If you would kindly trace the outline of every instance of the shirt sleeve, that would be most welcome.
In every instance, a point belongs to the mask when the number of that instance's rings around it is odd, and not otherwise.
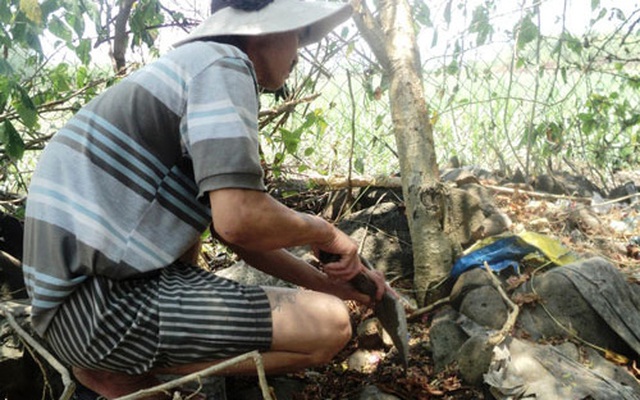
[[[199,198],[209,191],[224,188],[244,188],[264,191],[263,172],[260,163],[258,137],[258,95],[254,70],[249,61],[241,58],[231,57],[222,57],[189,80],[186,109],[181,126],[181,134],[187,151],[192,158],[195,178],[199,191]]]

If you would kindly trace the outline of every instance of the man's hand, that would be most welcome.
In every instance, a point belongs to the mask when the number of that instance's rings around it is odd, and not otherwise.
[[[338,297],[344,300],[354,300],[366,305],[371,306],[377,301],[380,300],[386,289],[386,285],[382,273],[378,271],[367,270],[362,272],[376,284],[377,290],[375,298],[373,298],[366,294],[359,291],[348,281],[336,280],[332,280],[329,286],[325,291]]]
[[[332,254],[321,250],[316,250],[316,255],[323,264],[323,270],[332,281],[351,281],[361,273],[367,280],[374,285],[369,289],[363,289],[360,285],[358,289],[364,290],[365,294],[373,296],[372,301],[381,299],[385,291],[389,289],[385,282],[384,276],[381,272],[365,267],[357,253],[355,256],[354,264],[350,265],[347,263],[351,262],[351,254],[345,255]],[[355,274],[351,273],[355,270]]]
[[[360,272],[364,267],[361,263],[358,253],[358,245],[353,239],[338,229],[334,229],[333,238],[327,242],[313,246],[314,253],[317,258],[322,261],[324,268],[324,272],[332,279],[337,280],[348,281]]]

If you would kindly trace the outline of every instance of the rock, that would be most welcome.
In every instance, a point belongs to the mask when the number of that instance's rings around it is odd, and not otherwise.
[[[461,302],[459,311],[477,323],[485,327],[493,329],[500,329],[506,321],[508,312],[507,307],[498,291],[493,286],[483,286],[469,292]]]
[[[472,171],[465,169],[458,168],[446,171],[441,177],[442,181],[447,182],[451,181],[455,182],[457,186],[460,186],[469,183],[479,183],[479,181]]]
[[[464,381],[475,386],[480,386],[483,381],[483,374],[487,372],[493,356],[493,346],[489,344],[488,340],[489,336],[484,334],[479,335],[475,335],[468,339],[460,348],[457,357],[458,364],[460,373]]]
[[[614,377],[609,368],[599,369],[596,365],[597,361],[582,358],[578,359],[574,358],[578,351],[556,346],[533,343],[509,337],[506,341],[495,347],[493,359],[488,371],[484,376],[484,381],[493,396],[498,400],[519,399],[540,399],[544,400],[567,399],[584,399],[605,400],[614,399],[637,400],[640,386],[626,370],[618,369],[628,377]]]
[[[571,226],[575,227],[588,234],[592,234],[601,233],[605,230],[605,226],[595,212],[589,207],[579,206],[570,213],[568,220]]]
[[[569,195],[569,190],[565,186],[562,181],[553,176],[549,175],[539,175],[533,182],[534,189],[540,192],[561,195]]]
[[[364,320],[357,328],[358,347],[365,349],[379,349],[393,346],[393,342],[391,337],[384,329],[378,319],[374,317]]]
[[[388,280],[400,276],[409,277],[413,272],[413,255],[411,245],[411,240],[407,220],[402,207],[392,202],[384,202],[353,214],[346,217],[337,224],[338,227],[352,237],[357,243],[362,243],[361,254],[372,263],[374,268],[385,273]],[[377,229],[370,229],[373,225]]]
[[[455,308],[459,309],[461,303],[465,296],[471,291],[480,287],[488,285],[492,285],[492,281],[487,272],[480,268],[473,268],[461,274],[454,284],[450,294],[450,302]]]
[[[363,321],[358,325],[357,330],[358,346],[363,349],[379,349],[384,346],[383,337],[383,329],[378,318],[370,318]]]
[[[589,366],[590,369],[602,376],[612,381],[618,382],[633,389],[634,393],[640,394],[640,382],[630,374],[628,369],[615,364],[609,361],[600,354],[599,352],[592,348],[586,346],[582,349],[586,357],[583,363]],[[580,360],[577,357],[576,360]]]
[[[514,293],[534,293],[541,298],[538,303],[521,308],[519,318],[519,325],[522,332],[536,341],[554,337],[569,337],[576,335],[587,342],[624,354],[630,353],[628,348],[595,311],[591,305],[585,300],[573,283],[555,268],[527,282]]]
[[[494,180],[497,178],[490,171],[474,166],[457,167],[453,165],[449,168],[445,169],[440,173],[442,182],[455,182],[459,185],[464,183],[466,181],[473,181],[477,182],[479,179],[486,180]]]
[[[367,350],[363,349],[358,349],[348,357],[347,361],[347,365],[349,369],[358,372],[369,373],[373,371],[384,357],[385,356],[384,352],[380,351]]]
[[[485,218],[482,223],[483,233],[480,238],[483,238],[498,235],[502,233],[507,232],[512,225],[513,224],[510,218],[504,213],[500,211],[495,211]]]
[[[616,199],[621,198],[632,195],[638,193],[640,186],[638,186],[632,181],[628,181],[624,184],[616,187],[609,192],[608,198],[612,199]],[[631,202],[631,198],[626,200],[627,203]]]
[[[490,236],[494,236],[507,231],[512,224],[510,218],[495,206],[494,198],[492,194],[488,189],[481,185],[473,183],[469,183],[459,186],[460,189],[473,196],[479,200],[479,206],[484,218],[480,222],[479,226],[472,226],[472,222],[466,222],[467,226],[463,225],[462,228],[470,232],[472,237],[473,241]],[[468,242],[461,242],[463,246],[471,243]]]
[[[399,400],[399,398],[393,395],[382,392],[377,386],[371,385],[366,385],[362,390],[358,396],[357,400]]]
[[[450,192],[451,207],[447,216],[447,225],[450,230],[449,237],[464,247],[475,241],[484,235],[484,229],[482,225],[485,217],[481,207],[480,199],[469,191],[451,187]]]
[[[543,174],[534,179],[533,184],[535,190],[542,192],[560,195],[570,195],[582,197],[591,197],[596,193],[601,194],[601,190],[586,178],[582,176],[574,176],[564,172],[557,172],[552,175]]]
[[[469,337],[461,328],[456,321],[460,314],[451,307],[445,307],[435,315],[429,331],[429,338],[434,364],[435,371],[439,372],[443,370],[456,359],[458,351],[464,343]]]

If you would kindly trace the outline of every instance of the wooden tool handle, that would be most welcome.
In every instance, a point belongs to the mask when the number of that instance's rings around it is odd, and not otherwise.
[[[358,291],[367,295],[375,299],[377,292],[377,287],[374,281],[371,280],[364,272],[360,272],[349,281]],[[320,251],[319,258],[320,262],[324,264],[339,261],[340,256],[335,254]],[[369,265],[365,264],[368,268],[372,268]]]

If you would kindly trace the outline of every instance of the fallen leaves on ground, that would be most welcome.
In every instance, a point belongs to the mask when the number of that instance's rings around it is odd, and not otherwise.
[[[607,259],[627,275],[629,281],[640,282],[640,263],[638,250],[640,230],[640,205],[612,202],[605,208],[601,205],[592,207],[584,204],[565,200],[543,200],[531,198],[525,195],[496,193],[494,197],[496,205],[513,220],[512,232],[532,231],[552,236],[579,255],[597,255]],[[411,339],[409,367],[405,372],[393,348],[369,373],[353,371],[346,368],[346,358],[357,349],[357,344],[354,339],[329,365],[311,370],[301,376],[306,384],[305,389],[293,398],[296,400],[337,399],[355,399],[365,386],[374,385],[380,390],[406,400],[441,399],[486,399],[482,390],[464,384],[454,369],[435,373],[429,342],[429,317],[425,317],[409,324]],[[352,306],[354,325],[361,321],[367,312]],[[624,363],[636,377],[640,377],[636,361]],[[521,305],[539,301],[535,296],[514,299]],[[529,277],[524,277],[519,281],[509,282],[512,287],[520,286]]]

